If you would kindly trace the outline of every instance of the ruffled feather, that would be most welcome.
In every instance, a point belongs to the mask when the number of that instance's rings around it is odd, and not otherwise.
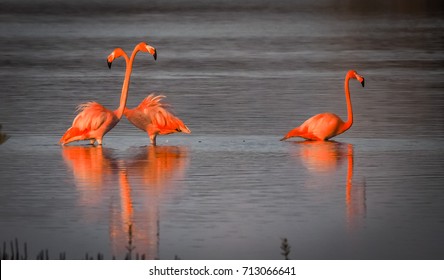
[[[77,108],[77,112],[79,112],[72,124],[72,127],[77,127],[80,131],[87,130],[97,130],[106,120],[109,113],[107,108],[96,102],[87,102],[80,104]]]

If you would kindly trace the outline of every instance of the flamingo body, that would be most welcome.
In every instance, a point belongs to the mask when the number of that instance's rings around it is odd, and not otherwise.
[[[290,131],[285,137],[288,138],[297,136],[309,140],[317,140],[324,141],[336,136],[340,133],[339,128],[343,126],[344,122],[336,114],[332,113],[326,112],[314,116],[305,121],[302,125]]]
[[[89,102],[78,105],[78,114],[75,118],[71,126],[65,133],[60,140],[60,144],[67,144],[74,141],[87,140],[91,140],[92,145],[97,140],[99,144],[102,144],[102,137],[108,132],[121,120],[116,116],[116,112],[110,110],[96,102]]]
[[[125,108],[124,115],[133,125],[147,133],[150,139],[151,144],[155,145],[157,135],[165,135],[178,132],[191,133],[188,127],[168,109],[169,105],[162,103],[161,100],[166,96],[150,94],[139,105],[133,109]]]
[[[362,85],[364,88],[364,78],[355,71],[353,70],[349,70],[345,78],[345,91],[348,115],[348,120],[344,122],[340,117],[333,113],[328,112],[315,115],[307,120],[301,125],[289,131],[281,140],[282,141],[292,137],[301,137],[309,140],[320,141],[324,141],[336,136],[348,130],[353,125],[353,117],[352,106],[350,97],[349,84],[349,79],[357,79]]]

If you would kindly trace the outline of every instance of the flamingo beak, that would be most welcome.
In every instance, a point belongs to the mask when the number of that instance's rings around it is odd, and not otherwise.
[[[364,76],[363,78],[360,74],[359,76],[356,72],[355,76],[357,80],[361,83],[362,87],[366,86],[365,85],[365,81]]]
[[[153,56],[156,61],[157,59],[157,52],[156,48],[153,47],[149,45],[146,45],[146,48],[149,53]]]
[[[107,58],[107,63],[110,70],[111,68],[112,63],[115,58],[115,52],[117,49],[111,53]]]

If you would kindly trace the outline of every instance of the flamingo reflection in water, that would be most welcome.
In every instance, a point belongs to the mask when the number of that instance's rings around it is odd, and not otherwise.
[[[166,191],[175,186],[175,182],[184,177],[188,163],[188,155],[187,148],[181,147],[157,146],[142,147],[136,149],[136,155],[126,159],[116,159],[112,154],[112,150],[99,146],[64,146],[62,150],[65,162],[74,174],[74,181],[81,198],[80,205],[87,213],[86,217],[88,222],[94,222],[104,219],[103,215],[109,216],[109,233],[113,256],[119,257],[124,256],[128,252],[129,226],[132,225],[132,242],[135,247],[133,251],[148,259],[158,259],[159,233],[159,203],[164,197]],[[102,204],[104,209],[108,208],[107,199],[111,199],[110,212],[100,213],[101,208],[97,206]],[[118,191],[118,201],[113,200],[115,191]]]
[[[127,251],[126,245],[128,244],[128,230],[130,223],[132,226],[133,242],[135,246],[135,251],[141,254],[145,254],[145,258],[150,259],[157,259],[159,256],[159,204],[163,199],[168,190],[176,186],[175,182],[184,177],[188,163],[187,149],[183,147],[161,146],[150,146],[136,149],[137,154],[129,160],[125,162],[125,168],[119,171],[119,176],[121,204],[120,209],[115,208],[112,213],[110,236],[113,246],[113,254],[120,255]]]
[[[346,220],[348,229],[350,229],[358,227],[366,213],[365,190],[365,183],[361,185],[353,184],[354,154],[353,145],[331,141],[305,141],[301,142],[295,142],[300,148],[298,156],[302,161],[305,167],[312,173],[316,175],[329,174],[335,173],[347,158],[347,171],[345,191]],[[324,186],[326,182],[321,183]]]
[[[109,182],[110,176],[116,173],[117,164],[112,155],[112,151],[101,146],[62,146],[62,152],[63,158],[67,166],[72,170],[74,177],[74,181],[80,196],[80,205],[85,206],[95,206],[102,201],[105,182]]]

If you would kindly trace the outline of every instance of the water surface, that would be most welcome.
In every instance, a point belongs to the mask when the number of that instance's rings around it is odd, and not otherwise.
[[[0,146],[0,242],[16,238],[27,243],[32,258],[39,250],[48,248],[53,259],[61,252],[74,259],[101,252],[107,257],[123,258],[128,240],[128,226],[132,224],[134,251],[152,258],[171,259],[177,256],[183,259],[281,259],[279,246],[282,238],[289,239],[292,259],[441,259],[444,231],[444,147],[444,95],[443,12],[438,1],[414,1],[409,4],[380,1],[359,5],[343,1],[287,1],[205,2],[187,1],[110,3],[106,10],[102,1],[93,1],[87,8],[82,1],[63,5],[47,0],[37,4],[31,1],[7,1],[0,12],[0,67],[1,79],[0,124],[10,138]],[[103,147],[91,147],[81,143],[62,148],[56,144],[74,118],[76,105],[94,99],[109,108],[117,108],[125,64],[117,59],[110,71],[104,59],[117,46],[129,51],[140,41],[146,41],[158,49],[158,61],[143,53],[137,54],[127,106],[134,107],[150,92],[162,93],[192,131],[191,135],[159,136],[157,147],[150,147],[148,137],[124,119],[105,137]],[[329,111],[346,118],[343,79],[348,69],[355,69],[367,79],[365,88],[355,81],[350,84],[354,113],[354,126],[332,142],[278,141],[286,132],[314,114]]]

